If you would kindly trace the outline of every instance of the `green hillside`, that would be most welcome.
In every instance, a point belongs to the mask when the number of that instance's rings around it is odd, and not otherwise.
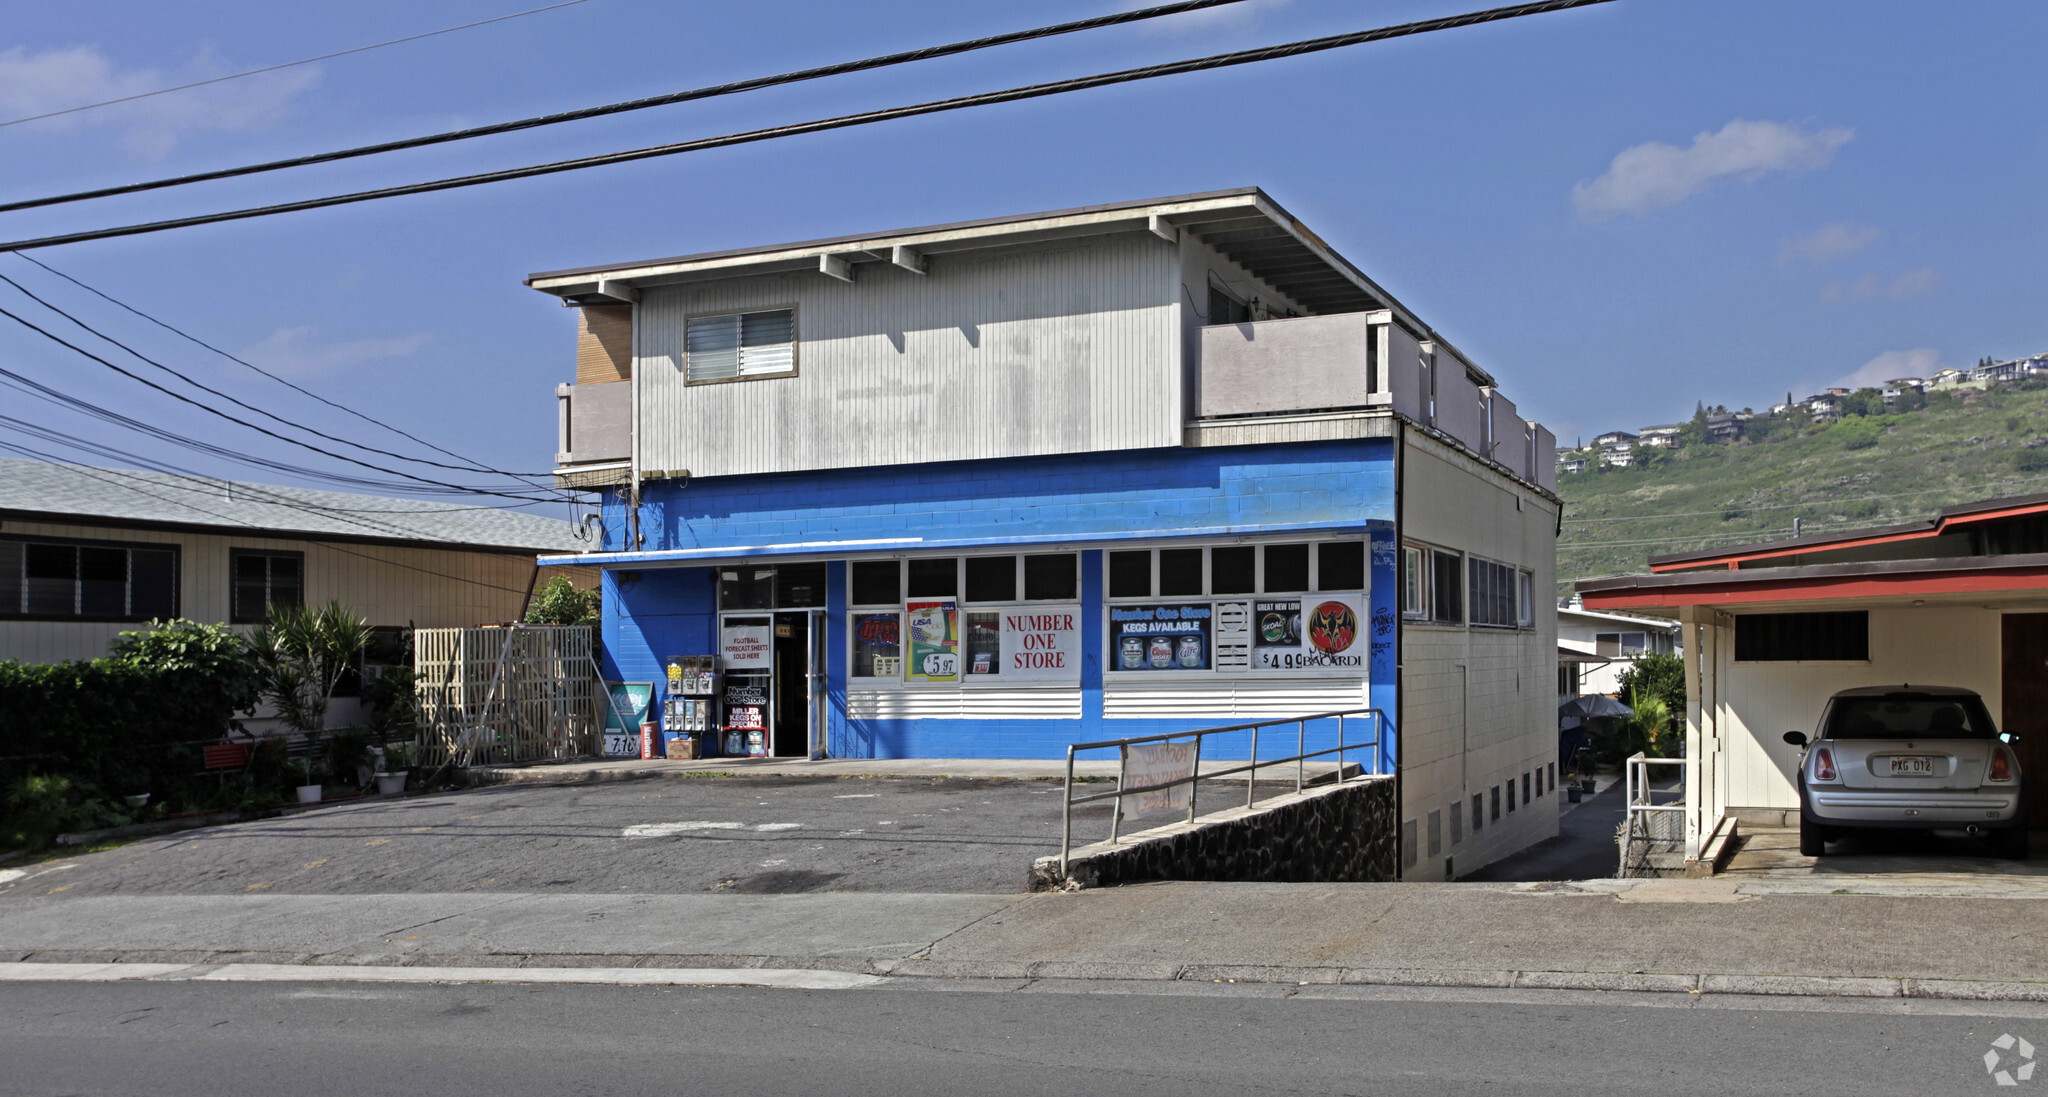
[[[1645,571],[1647,556],[1788,537],[1797,517],[1805,534],[1923,519],[1943,506],[2008,495],[2048,492],[2048,385],[2036,379],[2018,387],[1932,396],[1922,410],[1898,414],[1847,417],[1833,426],[1794,426],[1787,421],[1754,420],[1762,440],[1687,445],[1675,451],[1654,451],[1646,467],[1559,474],[1558,489],[1566,504],[1558,554],[1561,596],[1576,579]]]

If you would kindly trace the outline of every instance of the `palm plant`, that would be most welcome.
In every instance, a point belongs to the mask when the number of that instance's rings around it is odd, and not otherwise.
[[[265,694],[283,724],[306,737],[306,752],[301,764],[310,785],[318,738],[325,728],[327,712],[335,689],[349,672],[356,667],[371,636],[371,627],[334,601],[322,608],[273,606],[268,619],[248,637],[264,676]]]
[[[1679,725],[1674,716],[1672,708],[1663,697],[1650,694],[1642,690],[1631,691],[1630,704],[1635,714],[1629,718],[1631,736],[1637,748],[1656,757],[1677,757],[1673,752],[1679,748]]]

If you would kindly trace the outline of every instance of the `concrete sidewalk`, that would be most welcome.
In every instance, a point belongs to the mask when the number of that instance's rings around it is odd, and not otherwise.
[[[100,896],[66,899],[58,870],[37,875],[33,896],[0,901],[0,962],[272,963],[446,966],[826,969],[872,975],[994,979],[1070,978],[1372,984],[2048,1001],[2048,938],[2039,932],[2039,890],[2013,889],[2013,898],[1951,897],[1833,892],[1841,879],[1744,885],[1722,880],[1596,881],[1573,885],[1443,884],[1165,884],[1032,896],[859,893],[784,895],[537,895],[527,894]]]

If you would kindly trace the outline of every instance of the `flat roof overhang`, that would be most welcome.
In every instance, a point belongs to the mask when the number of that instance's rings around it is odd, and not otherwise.
[[[1669,573],[1588,580],[1576,585],[1586,607],[1675,617],[1684,606],[1703,606],[1723,610],[1753,609],[1779,612],[1797,609],[1854,608],[1877,605],[1969,604],[2019,608],[2036,606],[2048,611],[2048,554],[2028,554]]]
[[[950,552],[964,554],[977,550],[1028,549],[1068,551],[1115,546],[1131,542],[1199,538],[1211,542],[1234,538],[1247,540],[1279,533],[1356,535],[1377,528],[1391,528],[1386,522],[1371,521],[1352,524],[1288,524],[1133,531],[1083,535],[1020,535],[1002,538],[965,538],[931,539],[915,537],[807,541],[756,545],[629,552],[598,552],[539,556],[538,566],[589,566],[633,570],[672,567],[694,567],[778,560],[832,560]]]
[[[1652,572],[1719,567],[1734,568],[1749,562],[1819,552],[1828,552],[1932,538],[1979,523],[2048,512],[2048,493],[2028,496],[1993,499],[1941,509],[1933,520],[1861,529],[1698,552],[1652,556],[1648,562]]]
[[[757,275],[820,272],[824,264],[921,263],[922,257],[1128,232],[1151,232],[1173,240],[1178,229],[1187,231],[1318,314],[1386,310],[1417,337],[1449,348],[1485,386],[1495,381],[1257,187],[1252,187],[739,249],[530,274],[525,284],[574,304],[628,304],[643,288]]]

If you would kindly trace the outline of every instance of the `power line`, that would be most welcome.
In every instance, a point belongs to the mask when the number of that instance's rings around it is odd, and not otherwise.
[[[0,122],[0,127],[7,127],[133,101],[285,69],[477,27],[583,3],[588,0],[565,0],[541,7],[363,46],[350,48],[300,60],[272,65],[156,90]]]
[[[1614,2],[1610,0],[1539,0],[1529,3],[1119,71],[663,145],[432,181],[189,217],[0,243],[0,253],[135,235],[521,179],[965,109],[1026,100],[1173,75],[1218,69],[1315,53],[1360,44]]]
[[[162,328],[198,346],[257,373],[314,400],[450,457],[469,462],[472,468],[516,479],[549,475],[545,473],[515,473],[493,468],[309,390],[285,378],[212,345],[160,319],[98,289],[25,253],[17,253],[18,257],[130,313]]]
[[[271,438],[335,459],[422,484],[470,493],[525,500],[530,497],[484,488],[453,485],[367,462],[295,439],[234,416],[158,384],[83,348],[1,307],[0,315],[76,353],[176,400]],[[0,370],[0,374],[35,385],[11,371]]]
[[[55,405],[169,444],[228,461],[336,484],[380,490],[411,490],[426,494],[470,494],[465,491],[423,489],[416,486],[335,473],[243,453],[183,435],[125,415],[0,368],[0,387],[10,388]]]
[[[0,387],[12,388],[50,403],[167,443],[232,462],[269,469],[314,480],[384,491],[410,491],[423,494],[474,495],[471,489],[451,486],[431,487],[385,480],[378,480],[322,470],[252,455],[184,435],[111,410],[0,367]]]
[[[36,294],[4,274],[0,274],[0,282],[12,287],[46,309],[62,317],[81,329],[131,356],[200,390],[225,400],[234,405],[283,425],[301,430],[321,438],[366,452],[449,470],[485,472],[521,479],[516,475],[472,464],[459,466],[429,459],[413,457],[360,443],[295,422],[207,385],[124,344]],[[528,484],[537,490],[541,486]]]
[[[100,457],[130,463],[149,470],[190,479],[212,482],[231,492],[238,482],[222,478],[207,477],[193,470],[102,443],[95,442],[7,415],[0,415],[0,425],[43,441],[64,446]],[[428,504],[422,508],[375,508],[341,507],[305,502],[306,506],[333,514],[372,514],[423,515],[476,510],[515,510],[548,502],[542,499],[519,503],[463,505],[447,504]]]
[[[0,213],[282,170],[529,129],[892,66],[1021,42],[1243,2],[1239,0],[1181,0],[1167,4],[823,66],[621,102],[317,154],[17,202],[0,204]]]

